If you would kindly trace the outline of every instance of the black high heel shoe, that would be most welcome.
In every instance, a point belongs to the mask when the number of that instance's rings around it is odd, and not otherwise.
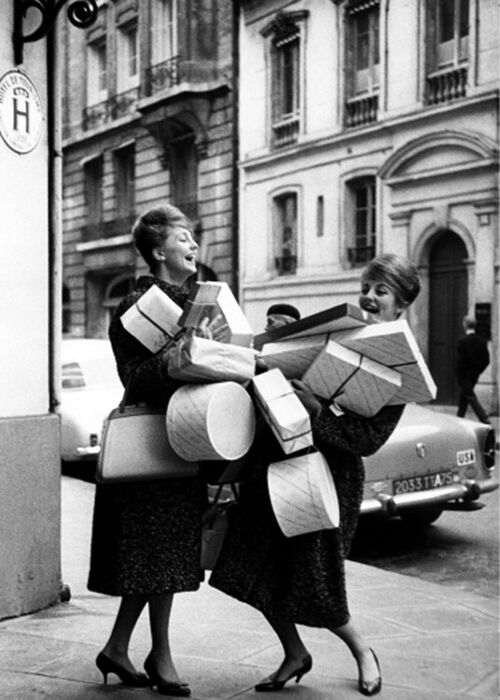
[[[378,659],[373,649],[371,647],[370,650],[373,655],[379,674],[378,679],[370,682],[364,681],[360,677],[358,681],[358,688],[360,693],[366,696],[372,696],[380,692],[382,685],[382,679]]]
[[[144,667],[149,677],[151,686],[156,687],[158,692],[165,695],[180,697],[187,697],[191,695],[191,689],[187,683],[169,681],[161,676],[154,665],[152,658],[149,655],[144,662]]]
[[[96,664],[98,668],[103,675],[103,683],[107,685],[107,677],[109,673],[113,673],[118,676],[122,683],[131,687],[147,687],[150,683],[148,678],[145,674],[137,672],[132,672],[126,669],[120,664],[101,652],[96,658]]]
[[[308,654],[303,660],[302,665],[291,673],[285,680],[278,680],[271,678],[265,680],[255,686],[255,690],[258,692],[272,692],[281,690],[288,681],[294,678],[296,683],[299,683],[303,675],[310,671],[312,667],[312,657]]]

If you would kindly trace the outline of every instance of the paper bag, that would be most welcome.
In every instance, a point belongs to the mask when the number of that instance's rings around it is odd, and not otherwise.
[[[177,341],[168,351],[167,370],[170,377],[189,382],[212,382],[229,381],[244,382],[252,378],[255,373],[255,351],[251,349],[207,339],[188,334]]]

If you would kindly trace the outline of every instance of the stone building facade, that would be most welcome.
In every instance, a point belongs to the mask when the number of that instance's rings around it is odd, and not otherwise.
[[[195,222],[204,274],[235,286],[234,266],[234,143],[232,54],[233,50],[232,3],[228,0],[100,0],[98,20],[83,33],[67,24],[61,26],[61,42],[64,51],[62,76],[63,112],[63,178],[64,244],[63,331],[71,336],[106,337],[111,312],[142,266],[131,243],[130,230],[135,218],[149,207],[169,202],[180,206]]]
[[[498,229],[498,8],[495,0],[416,0],[410,3],[381,0],[241,0],[240,41],[240,300],[254,328],[263,329],[266,306],[278,300],[292,301],[305,315],[342,301],[357,302],[360,272],[367,261],[377,253],[394,251],[412,258],[420,268],[424,288],[408,316],[438,386],[438,403],[451,404],[455,401],[454,355],[464,313],[475,314],[482,332],[490,339],[492,363],[481,379],[478,391],[491,412],[498,411],[499,366],[498,361],[500,247]]]

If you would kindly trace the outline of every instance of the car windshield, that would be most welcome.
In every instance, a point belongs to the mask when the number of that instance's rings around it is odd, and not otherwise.
[[[64,363],[62,367],[62,387],[67,389],[89,387],[110,384],[117,381],[114,358],[102,357],[97,357],[88,359]]]

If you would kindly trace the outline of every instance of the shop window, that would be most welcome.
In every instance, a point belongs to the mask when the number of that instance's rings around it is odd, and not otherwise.
[[[297,269],[297,193],[293,192],[288,192],[275,197],[273,201],[273,224],[274,246],[275,255],[274,258],[275,268],[278,275],[288,275],[295,274]]]
[[[347,184],[346,229],[347,233],[347,258],[352,267],[364,265],[375,256],[376,244],[376,190],[374,177],[365,177],[352,180]]]

